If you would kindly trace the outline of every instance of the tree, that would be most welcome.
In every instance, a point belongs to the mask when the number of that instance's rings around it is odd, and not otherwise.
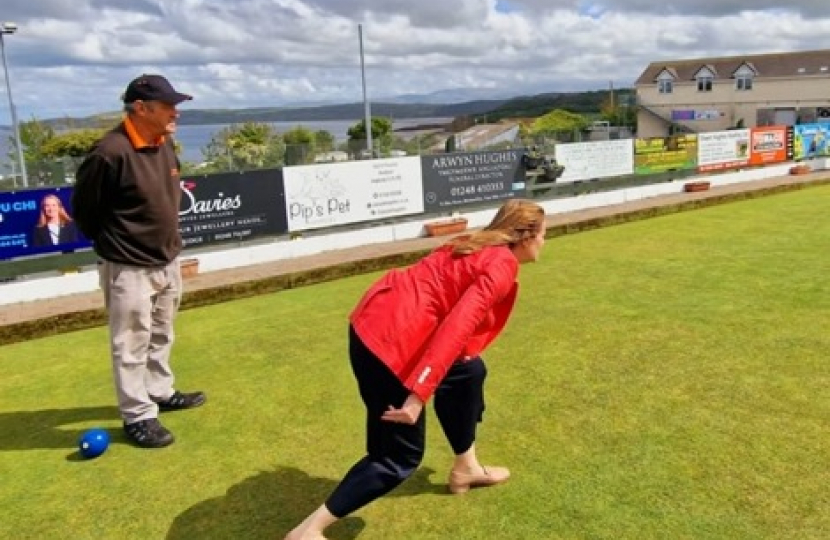
[[[44,145],[56,135],[52,127],[39,121],[33,115],[32,120],[20,123],[19,127],[21,143],[22,143],[24,156],[27,163],[37,163],[43,160],[43,154],[42,150]],[[16,152],[16,141],[12,140],[12,150]]]
[[[393,125],[392,120],[386,117],[372,117],[371,122],[372,126],[371,131],[373,139],[378,139],[391,133]],[[348,135],[350,140],[367,140],[365,119],[358,122],[347,130]]]
[[[371,117],[371,131],[373,143],[381,152],[387,152],[391,148],[393,123],[390,118],[382,117]],[[359,152],[367,147],[367,133],[365,120],[361,120],[348,129],[349,145],[350,150],[355,153]]]
[[[199,170],[204,172],[231,171],[278,167],[283,165],[285,153],[285,146],[282,138],[269,123],[246,122],[242,124],[234,124],[223,129],[214,135],[210,143],[202,150],[205,157],[206,165]]]
[[[59,134],[53,137],[42,146],[42,153],[44,158],[53,162],[61,162],[66,172],[74,174],[84,157],[91,151],[98,140],[106,133],[106,129],[80,129]]]
[[[20,140],[28,176],[35,180],[36,184],[43,184],[46,177],[50,175],[51,171],[45,161],[43,146],[55,135],[52,127],[38,120],[33,116],[30,121],[21,122],[19,126]],[[9,161],[18,165],[19,159],[17,151],[17,139],[13,136],[9,136]]]
[[[587,120],[584,116],[566,111],[561,109],[555,109],[536,119],[531,126],[530,132],[534,137],[547,136],[557,138],[561,137],[570,139],[576,131],[580,131],[586,128],[588,124]]]
[[[56,135],[52,125],[40,121],[33,116],[30,121],[23,122],[19,124],[20,138],[23,149],[23,156],[26,163],[27,172],[31,185],[60,185],[65,183],[66,173],[66,164],[61,154],[56,154],[54,151],[56,140],[63,136]],[[11,138],[9,158],[16,164],[18,160],[16,140]]]
[[[282,135],[285,146],[285,165],[295,165],[312,162],[316,149],[316,137],[315,133],[308,129],[301,126],[298,126],[286,132]]]
[[[46,157],[53,159],[62,158],[66,157],[71,158],[82,158],[91,151],[97,141],[104,135],[106,131],[102,129],[81,129],[60,134],[55,136],[43,146],[43,152]]]
[[[531,129],[531,133],[536,134],[548,134],[571,131],[577,129],[583,129],[588,126],[588,121],[584,116],[559,109],[555,109],[536,119],[533,123]]]
[[[620,90],[616,95],[611,94],[600,104],[600,119],[608,121],[611,126],[626,126],[633,130],[636,125],[637,112],[635,107],[628,106],[634,98],[633,94],[629,91],[625,90]]]
[[[329,132],[325,130],[319,130],[314,133],[315,144],[317,151],[322,152],[329,152],[333,150],[335,146],[336,141],[334,136]]]

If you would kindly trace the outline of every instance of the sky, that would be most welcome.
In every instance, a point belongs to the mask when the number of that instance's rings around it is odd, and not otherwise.
[[[20,120],[83,116],[120,109],[119,99],[128,81],[144,73],[162,73],[179,89],[195,97],[183,107],[210,109],[289,106],[318,102],[351,103],[363,100],[358,26],[362,27],[367,96],[371,102],[394,96],[463,89],[467,95],[502,97],[550,92],[629,87],[651,61],[823,49],[830,49],[830,11],[825,0],[694,0],[292,0],[3,0],[0,21],[16,23],[16,33],[2,35],[13,99]],[[10,124],[6,84],[0,85],[0,124]]]

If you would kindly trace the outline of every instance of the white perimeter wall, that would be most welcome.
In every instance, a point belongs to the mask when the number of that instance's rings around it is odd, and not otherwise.
[[[371,226],[364,229],[326,234],[289,240],[279,240],[271,243],[197,254],[200,273],[240,267],[317,254],[322,252],[372,244],[417,238],[424,235],[423,224],[436,218],[426,218],[422,220],[390,225]],[[8,283],[0,285],[0,305],[5,305],[98,290],[98,272],[91,271]],[[678,181],[590,194],[548,201],[537,201],[550,214],[557,214],[624,203],[630,201],[681,192],[684,184],[693,179],[687,178]],[[763,168],[708,176],[694,177],[695,181],[709,181],[714,186],[756,181],[774,177],[787,175],[792,162]],[[495,209],[463,213],[472,228],[484,226],[492,219]],[[815,159],[810,164],[814,170],[830,169],[830,159]]]

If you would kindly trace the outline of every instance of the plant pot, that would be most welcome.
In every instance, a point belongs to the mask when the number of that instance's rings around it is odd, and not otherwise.
[[[460,233],[466,230],[468,222],[467,218],[455,218],[455,219],[426,223],[424,226],[428,236],[442,236]]]
[[[711,183],[707,181],[699,181],[695,182],[689,182],[684,184],[683,189],[684,192],[694,192],[705,191],[710,189]]]
[[[797,165],[790,168],[788,172],[792,175],[802,175],[811,173],[812,169],[807,165]]]
[[[181,274],[183,279],[190,278],[196,276],[199,272],[199,263],[198,259],[193,258],[189,259],[184,259],[180,261]]]

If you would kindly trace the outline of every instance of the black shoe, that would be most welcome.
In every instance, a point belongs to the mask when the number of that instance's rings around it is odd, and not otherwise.
[[[159,409],[162,411],[170,411],[194,408],[203,405],[206,401],[206,396],[204,392],[184,393],[177,391],[168,399],[158,403]]]
[[[167,446],[171,444],[176,440],[173,434],[162,425],[157,418],[152,418],[128,424],[124,423],[124,431],[129,439],[139,446],[147,448],[159,448]]]

